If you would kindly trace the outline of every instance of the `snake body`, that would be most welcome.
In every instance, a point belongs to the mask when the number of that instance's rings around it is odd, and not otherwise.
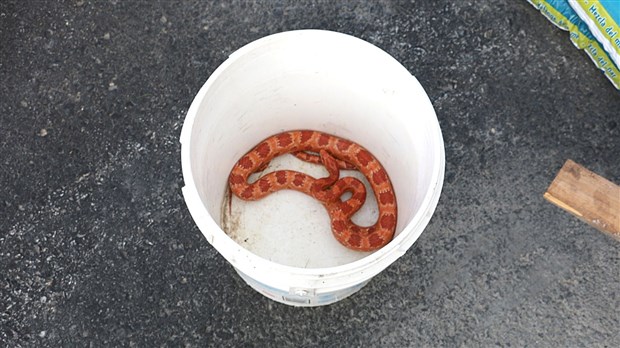
[[[344,246],[354,250],[369,251],[381,248],[393,238],[397,220],[397,205],[391,182],[386,171],[375,157],[363,147],[351,141],[321,132],[308,130],[282,132],[265,139],[237,161],[229,176],[229,186],[233,194],[244,200],[258,200],[273,192],[285,189],[297,190],[319,200],[327,210],[330,217],[332,231],[336,239]],[[265,169],[274,157],[290,153],[306,161],[324,165],[330,175],[323,178],[315,178],[307,174],[291,170],[281,170],[265,174],[251,184],[248,180],[251,174]],[[376,223],[370,226],[360,226],[352,222],[351,218],[364,204],[366,197],[366,190],[362,182],[352,177],[339,178],[339,169],[355,169],[360,171],[367,179],[373,191],[378,205],[379,215]],[[345,200],[340,197],[348,191],[352,196]]]

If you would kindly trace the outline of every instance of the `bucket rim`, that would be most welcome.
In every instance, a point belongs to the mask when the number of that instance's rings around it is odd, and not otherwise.
[[[289,279],[281,284],[301,284],[310,288],[314,284],[338,288],[354,285],[379,273],[405,253],[419,237],[430,220],[437,206],[443,185],[445,166],[445,151],[443,139],[437,116],[428,96],[416,78],[396,59],[375,45],[351,35],[327,30],[305,29],[273,34],[253,41],[233,52],[209,77],[194,98],[187,112],[180,135],[182,172],[185,185],[182,189],[183,196],[191,215],[200,231],[212,245],[229,263],[242,272],[261,282],[273,284],[273,273],[286,274]],[[385,55],[409,75],[416,90],[420,91],[425,103],[429,104],[431,114],[424,116],[432,118],[432,127],[434,131],[432,147],[437,151],[431,170],[431,178],[429,188],[425,194],[419,209],[408,224],[387,245],[367,256],[349,263],[332,267],[312,268],[303,268],[285,265],[261,257],[244,248],[233,240],[210,215],[196,188],[190,157],[190,147],[192,131],[199,107],[211,87],[226,69],[247,53],[278,40],[301,40],[307,38],[320,36],[333,40],[353,40],[378,54]],[[364,279],[350,280],[354,275],[362,273]]]

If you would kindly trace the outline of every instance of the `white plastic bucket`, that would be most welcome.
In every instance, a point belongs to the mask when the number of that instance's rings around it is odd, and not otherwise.
[[[185,201],[195,222],[208,241],[237,271],[248,284],[264,295],[279,302],[299,306],[315,306],[333,303],[354,293],[408,250],[429,222],[440,196],[445,166],[443,139],[433,107],[420,84],[403,66],[382,50],[362,40],[340,33],[316,30],[302,30],[276,34],[255,41],[234,52],[210,77],[196,96],[187,114],[180,138]],[[231,168],[240,157],[263,139],[282,131],[301,129],[317,130],[352,140],[367,148],[383,165],[390,177],[397,197],[398,220],[395,238],[387,245],[375,252],[363,253],[348,250],[337,243],[331,234],[328,216],[319,203],[298,192],[280,191],[250,204],[235,198],[230,203],[227,181]],[[373,224],[372,217],[376,215],[371,202],[366,203],[372,207],[358,213],[361,224]]]

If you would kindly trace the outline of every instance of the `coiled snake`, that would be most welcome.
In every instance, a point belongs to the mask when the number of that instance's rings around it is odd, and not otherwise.
[[[258,200],[278,190],[289,189],[300,191],[320,201],[327,210],[330,217],[332,231],[336,239],[343,245],[353,250],[370,251],[381,248],[393,238],[397,220],[397,205],[391,182],[386,171],[375,157],[361,146],[351,141],[316,131],[301,130],[279,133],[264,140],[239,159],[229,175],[229,185],[232,193],[244,200]],[[324,165],[330,175],[323,178],[315,178],[307,174],[291,170],[280,170],[268,173],[251,183],[247,182],[251,174],[265,169],[274,157],[290,153],[305,161]],[[379,215],[375,224],[370,226],[359,226],[352,222],[351,218],[364,204],[366,197],[366,189],[361,181],[352,177],[339,178],[339,169],[357,169],[367,178],[374,193],[378,205]],[[352,196],[343,201],[341,197],[348,191]]]

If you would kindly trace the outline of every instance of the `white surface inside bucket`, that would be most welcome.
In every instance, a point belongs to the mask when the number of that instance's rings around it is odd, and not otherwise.
[[[258,201],[244,201],[233,195],[230,204],[224,203],[222,227],[235,241],[247,249],[266,259],[296,267],[329,267],[349,263],[367,256],[368,252],[353,251],[342,246],[333,236],[330,229],[330,220],[324,207],[316,200],[302,193],[290,190],[286,190],[274,193]],[[366,201],[362,208],[351,219],[360,226],[368,226],[374,224],[379,216],[376,200],[367,181],[359,171],[341,171],[341,176],[351,176],[360,179],[366,185],[367,193]],[[292,169],[309,174],[317,178],[327,176],[327,171],[321,166],[303,162],[291,155],[275,158],[264,171],[257,175],[283,169]]]
[[[342,266],[368,257],[370,253],[350,251],[339,244],[332,235],[327,214],[321,204],[301,193],[289,191],[281,191],[259,201],[247,203],[233,198],[230,217],[222,215],[229,210],[227,180],[233,164],[244,154],[263,139],[285,130],[311,129],[333,134],[356,142],[365,147],[381,162],[392,180],[398,203],[397,237],[402,233],[415,234],[410,243],[421,233],[434,209],[441,185],[438,181],[443,174],[443,144],[434,111],[419,83],[402,66],[386,53],[363,41],[339,34],[320,34],[311,31],[261,40],[260,44],[249,45],[238,51],[216,71],[197,97],[188,114],[194,117],[189,136],[189,160],[193,187],[209,215],[240,247],[237,252],[224,254],[234,265],[243,257],[239,254],[245,250],[282,265],[310,269]],[[315,166],[285,158],[272,164],[278,168],[296,168],[318,176],[325,171]],[[399,256],[395,256],[379,265],[377,259],[368,259],[373,270],[364,276],[337,280],[338,284],[355,284],[374,275]],[[368,207],[355,218],[363,225],[371,225],[376,217],[376,206],[367,200]],[[255,277],[264,282],[272,281],[267,270],[257,270]],[[291,286],[292,279],[272,279],[275,286]],[[192,213],[200,226],[203,217]],[[218,232],[207,232],[213,238],[219,238]],[[398,251],[403,253],[410,244]]]

